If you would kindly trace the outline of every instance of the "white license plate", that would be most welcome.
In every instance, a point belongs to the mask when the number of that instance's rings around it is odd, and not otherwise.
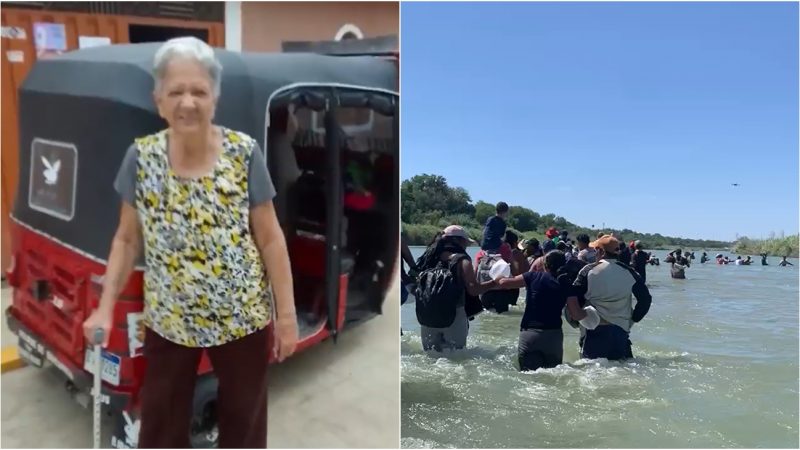
[[[101,379],[113,385],[118,386],[120,382],[120,357],[106,352],[102,350],[102,358]],[[84,369],[93,374],[94,374],[95,364],[95,353],[93,348],[87,348],[85,352]]]
[[[21,357],[30,365],[41,368],[44,364],[46,349],[37,339],[20,328],[18,331],[18,350]]]

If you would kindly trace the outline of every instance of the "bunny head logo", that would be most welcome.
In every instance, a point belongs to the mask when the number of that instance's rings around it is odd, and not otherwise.
[[[52,163],[43,156],[42,155],[41,159],[45,167],[43,173],[46,185],[53,185],[57,183],[61,162],[60,160],[56,160]]]

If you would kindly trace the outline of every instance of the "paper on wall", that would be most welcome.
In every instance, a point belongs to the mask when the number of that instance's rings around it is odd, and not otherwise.
[[[0,37],[4,38],[25,40],[27,37],[25,28],[19,27],[2,26],[0,29]]]
[[[79,49],[88,48],[102,46],[111,45],[111,38],[104,36],[79,36]]]
[[[19,63],[24,62],[24,52],[20,50],[10,50],[6,52],[6,53],[8,61],[12,63]]]

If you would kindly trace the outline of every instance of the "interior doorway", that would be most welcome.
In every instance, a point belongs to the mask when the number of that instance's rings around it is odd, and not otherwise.
[[[129,26],[129,37],[130,43],[163,42],[176,37],[192,36],[202,40],[208,44],[208,29],[161,26],[133,24]]]

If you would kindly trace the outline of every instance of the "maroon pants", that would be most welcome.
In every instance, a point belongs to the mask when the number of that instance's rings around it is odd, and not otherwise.
[[[215,347],[205,348],[191,348],[172,343],[147,328],[143,352],[147,360],[147,367],[141,391],[141,426],[138,443],[138,448],[190,448],[190,430],[197,370],[203,351],[207,351],[219,383],[216,409],[219,428],[219,448],[266,448],[267,420],[267,372],[269,345],[269,331],[265,329],[240,339]]]

